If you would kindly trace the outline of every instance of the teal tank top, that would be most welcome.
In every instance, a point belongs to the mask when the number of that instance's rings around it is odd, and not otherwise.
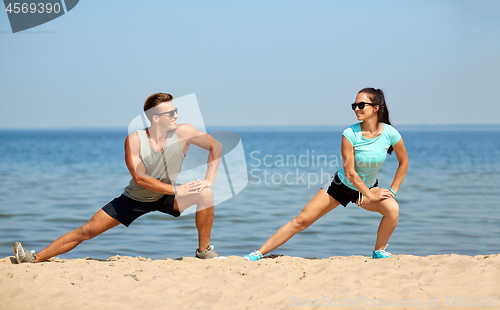
[[[360,123],[357,123],[344,130],[343,136],[346,137],[353,146],[354,150],[355,170],[358,174],[365,185],[370,188],[374,186],[376,181],[376,175],[386,158],[388,148],[395,145],[401,138],[401,136],[395,128],[388,124],[382,123],[384,127],[382,134],[375,138],[371,139],[364,138],[361,132]],[[354,190],[358,190],[348,179],[346,176],[343,167],[338,172],[338,177],[345,185]]]

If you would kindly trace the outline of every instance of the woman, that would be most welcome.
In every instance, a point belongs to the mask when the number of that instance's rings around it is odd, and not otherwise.
[[[304,230],[321,217],[341,204],[345,207],[350,201],[369,211],[382,213],[383,217],[379,225],[375,247],[372,257],[377,258],[391,257],[391,254],[385,251],[387,243],[397,224],[399,215],[399,207],[394,198],[399,190],[408,168],[408,156],[402,138],[398,131],[390,125],[389,114],[382,89],[366,88],[359,92],[352,106],[357,118],[361,122],[353,125],[346,129],[343,133],[341,149],[343,166],[317,193],[296,218],[283,226],[258,250],[244,256],[247,260],[254,261],[261,259],[263,255],[282,245],[297,233]],[[394,149],[399,165],[390,189],[378,188],[376,174],[384,162],[387,153],[391,154]]]

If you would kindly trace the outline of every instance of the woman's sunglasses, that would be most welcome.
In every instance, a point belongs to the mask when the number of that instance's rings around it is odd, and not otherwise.
[[[357,103],[352,103],[351,106],[354,111],[356,108],[357,107],[361,110],[365,108],[365,105],[369,105],[374,106],[379,105],[377,104],[364,102],[361,102]]]
[[[173,116],[178,112],[178,108],[176,108],[173,110],[161,113],[156,114],[154,115],[161,116],[167,114],[171,117],[175,117]]]

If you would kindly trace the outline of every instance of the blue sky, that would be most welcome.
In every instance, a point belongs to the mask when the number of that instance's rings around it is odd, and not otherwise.
[[[357,122],[350,107],[359,89],[366,87],[382,88],[385,92],[394,125],[449,124],[499,124],[500,106],[495,100],[500,77],[500,1],[260,1],[111,1],[84,0],[68,13],[50,22],[16,34],[12,34],[6,12],[0,14],[0,128],[125,127],[140,111],[147,96],[155,92],[168,92],[178,98],[195,92],[206,126],[344,126]]]

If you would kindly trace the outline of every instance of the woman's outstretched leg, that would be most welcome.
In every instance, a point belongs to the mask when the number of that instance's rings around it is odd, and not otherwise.
[[[333,198],[322,189],[320,189],[304,208],[298,216],[283,226],[270,237],[259,250],[263,254],[268,253],[282,245],[297,233],[306,229],[317,220],[332,210],[339,205],[339,202]]]

